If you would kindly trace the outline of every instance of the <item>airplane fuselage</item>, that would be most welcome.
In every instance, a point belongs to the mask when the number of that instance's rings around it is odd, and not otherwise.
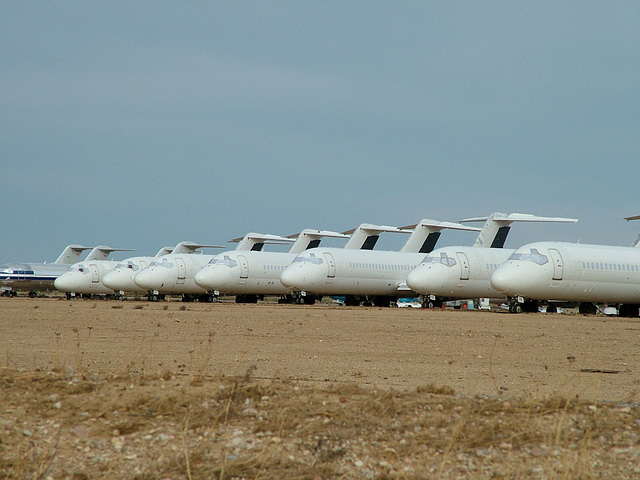
[[[494,272],[491,280],[494,287],[512,297],[521,296],[525,298],[537,300],[545,299],[578,302],[600,302],[634,304],[640,304],[640,248],[555,242],[536,242],[518,248],[507,261]]]
[[[405,279],[410,270],[420,263],[425,256],[425,253],[415,253],[368,250],[350,250],[335,248],[316,248],[300,253],[282,273],[280,278],[282,283],[293,290],[323,295],[350,295],[366,297],[377,296],[402,297],[410,297],[416,294],[405,286]]]
[[[235,295],[239,294],[272,295],[288,295],[292,291],[280,282],[280,276],[283,271],[295,258],[297,254],[281,252],[230,251],[217,255],[195,275],[195,282],[201,287],[208,291],[217,291],[221,294]]]
[[[0,290],[27,291],[50,291],[55,290],[54,282],[57,278],[68,270],[71,265],[53,263],[49,264],[43,263],[8,263],[0,266]]]
[[[113,294],[114,290],[105,286],[101,279],[116,266],[120,262],[108,260],[91,260],[81,262],[73,265],[69,270],[61,275],[55,280],[54,284],[57,289],[64,292],[71,293],[88,294],[86,295],[97,294],[103,295],[108,294]]]
[[[129,258],[118,263],[114,269],[104,275],[102,281],[105,286],[117,292],[129,292],[142,293],[148,290],[137,285],[134,281],[135,275],[148,267],[155,257],[146,257],[135,257]]]
[[[215,255],[194,254],[173,254],[165,255],[155,259],[148,267],[135,275],[134,280],[139,287],[147,291],[155,291],[163,293],[202,294],[207,293],[207,291],[195,283],[194,277],[199,270],[206,265]]]
[[[425,257],[422,263],[408,274],[406,280],[408,287],[417,292],[424,295],[433,295],[443,299],[490,298],[505,298],[504,294],[494,289],[491,284],[491,275],[504,262],[514,250],[497,248],[459,247],[445,247],[435,250]]]

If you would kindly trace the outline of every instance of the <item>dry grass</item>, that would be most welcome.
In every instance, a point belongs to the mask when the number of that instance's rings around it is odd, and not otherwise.
[[[124,374],[100,379],[77,374],[70,379],[59,373],[24,373],[3,369],[0,373],[0,469],[5,479],[50,478],[183,478],[194,479],[273,478],[403,478],[631,478],[638,472],[640,415],[636,406],[594,405],[574,399],[509,400],[481,397],[459,397],[446,387],[422,387],[413,392],[378,391],[340,384],[306,386],[284,381],[253,381],[250,370],[240,377],[183,378]]]

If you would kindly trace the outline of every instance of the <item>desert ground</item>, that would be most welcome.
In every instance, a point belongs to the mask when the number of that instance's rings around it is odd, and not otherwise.
[[[570,314],[510,314],[498,311],[440,310],[393,308],[256,304],[79,300],[17,298],[0,298],[0,469],[6,478],[216,478],[630,478],[640,477],[640,321],[631,319]]]

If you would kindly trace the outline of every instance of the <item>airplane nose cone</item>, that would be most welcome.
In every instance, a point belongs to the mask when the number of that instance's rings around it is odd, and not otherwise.
[[[195,274],[194,279],[195,283],[199,286],[205,289],[214,288],[210,287],[211,281],[211,268],[205,266]]]
[[[105,274],[102,280],[103,284],[107,287],[112,289],[115,291],[135,291],[140,289],[134,283],[132,278],[131,271],[118,271],[114,270]]]
[[[491,277],[491,284],[494,289],[509,295],[514,295],[516,294],[518,274],[518,270],[517,266],[511,265],[503,265],[494,271]]]
[[[61,291],[66,292],[72,292],[76,285],[76,282],[71,274],[66,273],[54,279],[54,284],[55,288]]]
[[[428,293],[426,288],[426,284],[424,280],[424,269],[419,266],[409,272],[406,279],[407,286],[412,290],[417,293]]]
[[[294,289],[297,288],[300,283],[299,269],[292,267],[288,267],[283,270],[280,277],[280,281],[285,287]]]
[[[162,288],[164,284],[163,277],[165,276],[160,273],[153,270],[146,269],[140,272],[134,277],[135,284],[142,288],[150,290],[154,290]]]

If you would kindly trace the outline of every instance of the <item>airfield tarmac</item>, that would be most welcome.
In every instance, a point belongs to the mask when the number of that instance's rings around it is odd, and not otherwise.
[[[194,479],[408,479],[513,478],[556,479],[636,478],[640,473],[640,426],[639,389],[640,321],[594,316],[387,308],[261,304],[251,305],[166,302],[78,300],[0,298],[0,470],[7,479],[165,478]]]
[[[61,298],[1,298],[0,303],[0,365],[13,369],[47,371],[54,367],[108,374],[131,372],[158,375],[241,375],[251,369],[254,378],[292,380],[311,383],[346,383],[375,388],[409,390],[425,385],[448,386],[460,394],[526,398],[556,395],[592,400],[638,402],[640,398],[640,321],[631,319],[565,314],[511,314],[493,311],[435,310],[405,308],[346,307],[321,304],[310,306],[266,304],[200,303],[81,300],[68,301]]]

